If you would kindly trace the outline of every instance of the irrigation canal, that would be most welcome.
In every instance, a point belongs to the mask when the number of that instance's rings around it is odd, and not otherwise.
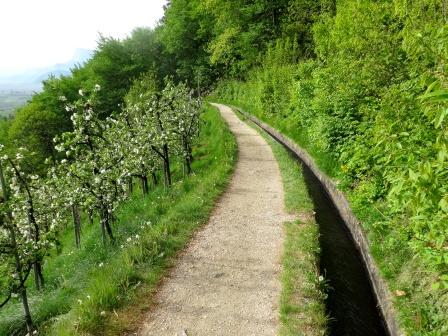
[[[361,256],[346,227],[342,218],[321,184],[308,167],[302,163],[305,180],[309,193],[313,201],[316,221],[319,225],[321,254],[320,263],[321,272],[328,282],[328,296],[326,304],[327,313],[330,317],[330,336],[359,336],[363,335],[374,336],[383,336],[388,335],[383,318],[378,306],[369,277]]]

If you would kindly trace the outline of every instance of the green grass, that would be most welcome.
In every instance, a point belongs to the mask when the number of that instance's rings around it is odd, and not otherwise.
[[[133,301],[137,302],[143,291],[148,305],[151,300],[150,294],[174,259],[176,253],[182,249],[192,236],[196,229],[206,222],[216,200],[225,188],[232,172],[236,156],[236,142],[217,112],[211,108],[206,108],[200,142],[195,151],[194,174],[181,181],[180,169],[177,169],[177,182],[166,192],[162,186],[155,188],[146,198],[136,193],[120,210],[114,228],[117,239],[116,245],[104,247],[101,242],[98,225],[83,227],[82,248],[77,250],[74,245],[73,233],[68,230],[62,238],[62,251],[47,258],[44,269],[47,286],[41,294],[30,288],[31,307],[34,320],[40,327],[41,333],[51,335],[67,335],[100,334],[111,325],[111,334],[120,334],[129,324],[121,318],[122,326],[115,323],[118,318],[117,310],[133,306]],[[23,328],[22,314],[19,302],[15,302],[0,312],[0,335],[18,335]]]
[[[271,147],[279,165],[285,192],[285,205],[288,212],[297,214],[298,221],[284,223],[285,240],[282,261],[282,291],[280,301],[280,317],[281,321],[280,336],[311,335],[326,335],[327,318],[325,314],[325,303],[324,284],[319,277],[318,263],[320,250],[318,238],[319,232],[314,217],[313,204],[308,194],[300,164],[290,155],[284,147],[275,141],[262,130],[248,121],[266,140]]]

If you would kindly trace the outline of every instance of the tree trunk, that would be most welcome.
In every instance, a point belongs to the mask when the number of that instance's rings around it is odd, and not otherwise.
[[[142,191],[144,195],[147,195],[149,192],[148,179],[146,175],[145,175],[141,176]]]
[[[114,242],[115,240],[114,235],[113,237],[113,233],[110,223],[111,225],[110,220],[110,218],[108,218],[105,224],[106,230],[108,235],[111,242]]]
[[[192,171],[191,166],[190,160],[188,158],[186,161],[187,174],[190,175]]]
[[[78,206],[74,204],[73,206],[72,204],[72,211],[74,226],[74,230],[76,247],[79,249],[80,248],[81,228],[81,223]]]
[[[34,330],[34,326],[33,324],[28,301],[26,289],[23,285],[20,291],[20,295],[24,311],[24,315],[27,328],[28,335],[32,335]]]
[[[19,278],[18,279],[21,285],[19,289],[21,299],[24,311],[24,315],[28,333],[31,335],[34,329],[27,296],[26,287],[24,286],[24,282],[20,257],[17,248],[17,242],[15,233],[13,225],[13,220],[12,213],[8,210],[6,214],[9,222],[9,230],[10,234],[11,244],[13,248],[13,252],[15,263],[15,268]],[[2,163],[0,159],[0,184],[2,188],[2,192],[5,203],[7,203],[9,199],[9,194],[3,172]]]
[[[30,227],[35,230],[30,238],[32,238],[36,244],[38,244],[40,240],[40,231],[36,221],[33,202],[31,196],[29,196],[28,201],[29,208],[28,211],[28,218]],[[44,280],[42,272],[42,268],[41,257],[37,256],[33,264],[33,268],[35,281],[35,288],[39,291],[43,288],[44,284]]]
[[[166,144],[163,146],[163,150],[164,158],[163,157],[164,165],[164,169],[165,181],[165,185],[166,187],[170,187],[172,183],[171,176],[170,168],[170,164],[168,147]]]
[[[106,245],[107,241],[106,240],[106,231],[105,224],[104,211],[103,209],[100,213],[100,217],[101,233],[102,237],[103,245]]]
[[[153,184],[153,185],[155,188],[158,184],[158,181],[157,176],[155,172],[153,172],[151,173]]]
[[[191,166],[192,158],[191,149],[188,143],[189,142],[183,141],[184,145],[185,163],[186,171],[188,175],[192,173]]]
[[[93,209],[89,209],[88,212],[88,214],[90,225],[93,225],[94,219],[93,213]]]
[[[132,194],[134,189],[133,181],[132,178],[131,178],[128,184],[128,189],[130,194]]]
[[[104,207],[101,212],[101,221],[100,219],[101,225],[103,244],[106,244],[107,239],[106,234],[108,235],[112,243],[113,241],[114,243],[114,238],[111,226],[110,225],[110,216],[108,211],[106,207]]]
[[[43,289],[44,285],[44,280],[42,272],[42,266],[40,260],[39,261],[35,261],[33,264],[33,268],[35,283],[36,289],[39,291]]]

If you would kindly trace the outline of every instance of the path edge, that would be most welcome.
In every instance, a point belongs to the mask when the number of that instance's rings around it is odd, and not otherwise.
[[[324,187],[329,197],[330,197],[348,229],[357,248],[360,252],[365,265],[378,303],[390,336],[403,336],[406,334],[401,330],[393,304],[392,295],[386,282],[381,275],[380,271],[370,251],[370,247],[366,232],[362,227],[360,222],[356,217],[351,208],[348,201],[345,196],[325,173],[320,170],[309,153],[288,137],[284,135],[272,127],[250,114],[237,107],[231,106],[227,106],[236,111],[255,124],[288,149],[300,158],[305,165],[310,169]]]

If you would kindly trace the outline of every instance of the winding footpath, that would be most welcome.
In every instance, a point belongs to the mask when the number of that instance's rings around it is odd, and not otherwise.
[[[156,306],[148,315],[139,335],[215,336],[276,335],[278,327],[281,265],[280,265],[283,241],[282,223],[293,218],[285,212],[283,200],[283,189],[279,169],[270,147],[257,132],[238,119],[231,108],[216,104],[237,140],[239,151],[238,160],[234,174],[227,190],[218,202],[207,224],[196,235],[163,283],[155,298]]]

